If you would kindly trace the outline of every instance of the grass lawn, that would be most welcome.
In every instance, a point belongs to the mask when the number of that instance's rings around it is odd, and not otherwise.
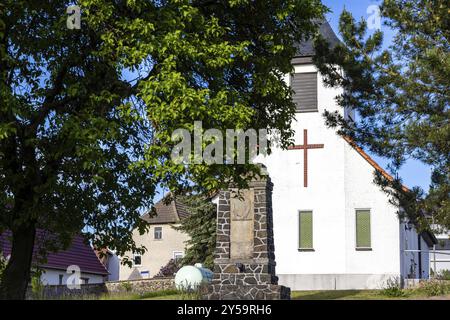
[[[428,297],[424,294],[413,290],[404,290],[404,296],[398,297],[392,297],[381,294],[381,290],[325,290],[323,291],[293,291],[291,294],[291,299],[296,300],[389,300],[400,300],[398,299],[404,300],[441,299],[450,300],[450,295],[441,296],[433,297]]]
[[[402,289],[398,287],[387,288],[383,290],[332,290],[310,291],[291,291],[291,300],[450,300],[450,283],[431,281],[425,283],[414,289]],[[200,298],[198,293],[194,292],[193,293],[181,292],[173,289],[163,291],[149,292],[138,294],[139,293],[126,292],[103,294],[99,296],[67,297],[61,297],[58,299],[75,299],[126,300],[197,300]]]
[[[184,297],[176,290],[164,290],[162,291],[148,292],[143,294],[131,293],[122,292],[124,293],[103,294],[99,299],[102,300],[180,300]]]
[[[175,294],[173,295],[159,296],[147,298],[142,299],[144,300],[183,300],[183,298],[181,294]]]
[[[400,297],[391,297],[382,294],[380,290],[326,290],[322,291],[293,291],[291,294],[291,300],[427,300],[431,299],[446,300],[450,300],[450,295],[428,297],[423,293],[412,290],[404,290],[404,296]],[[155,296],[140,298],[144,300],[191,300],[191,297],[181,294],[169,294],[167,295]]]
[[[166,290],[162,291],[148,292],[143,294],[129,293],[123,293],[105,294],[99,297],[102,300],[197,300],[197,295],[192,293],[183,293],[179,291],[175,290]]]
[[[291,300],[422,300],[435,299],[450,300],[450,295],[433,297],[428,297],[423,294],[408,290],[405,290],[405,296],[401,297],[393,297],[382,295],[380,290],[329,290],[324,291],[293,291],[291,294]],[[145,298],[142,300],[190,300],[180,294],[176,294],[172,295],[168,295]]]
[[[429,297],[422,292],[418,292],[417,290],[403,290],[405,296],[397,297],[392,297],[382,294],[381,290],[325,290],[321,291],[293,291],[291,294],[291,300],[427,300],[431,299],[444,300],[450,300],[450,294],[441,296]],[[193,298],[182,294],[170,294],[168,295],[147,297],[142,300],[189,300]]]
[[[450,294],[430,297],[423,293],[413,290],[403,290],[405,296],[397,297],[391,297],[382,294],[380,290],[324,290],[320,291],[291,291],[291,300],[450,300]],[[166,290],[168,291],[146,293],[142,295],[130,293],[106,294],[99,297],[93,296],[75,297],[60,297],[59,299],[65,300],[66,299],[73,300],[71,299],[94,300],[198,300],[195,295],[183,293],[179,293],[174,290]]]

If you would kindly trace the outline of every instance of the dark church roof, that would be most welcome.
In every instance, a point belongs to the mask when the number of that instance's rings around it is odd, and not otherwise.
[[[170,203],[165,203],[168,196],[166,196],[154,205],[154,210],[157,215],[153,215],[151,211],[143,215],[142,219],[151,224],[160,224],[175,223],[180,221],[187,217],[189,213],[185,204],[183,204],[179,197],[173,197]]]
[[[65,272],[69,266],[76,265],[80,267],[81,272],[103,275],[107,275],[108,272],[100,261],[92,248],[84,242],[82,236],[76,235],[73,240],[72,243],[68,249],[64,251],[60,251],[56,253],[49,253],[47,257],[47,262],[38,266],[44,268],[62,270]],[[0,236],[0,252],[7,258],[11,253],[11,244],[10,239],[11,235],[11,231],[4,231]],[[39,244],[52,235],[43,230],[37,230],[36,235],[36,243],[33,251],[35,256],[37,255]]]
[[[336,46],[340,41],[327,21],[326,20],[320,25],[320,29],[319,31],[322,36],[328,41],[331,47]],[[314,56],[315,53],[312,38],[310,40],[296,44],[297,52],[295,57],[307,57]]]

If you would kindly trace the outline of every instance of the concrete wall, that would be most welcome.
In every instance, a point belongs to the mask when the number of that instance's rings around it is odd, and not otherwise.
[[[348,273],[346,274],[279,274],[279,283],[289,287],[293,290],[328,290],[375,289],[381,289],[386,281],[391,278],[398,276],[398,274],[354,274]]]
[[[129,267],[122,264],[120,266],[120,273],[119,280],[125,280],[132,279],[137,274],[148,272],[148,277],[154,277],[159,271],[161,267],[166,265],[174,256],[174,252],[185,252],[185,243],[189,238],[187,234],[174,230],[172,225],[168,224],[161,224],[159,225],[151,225],[149,232],[143,235],[139,235],[138,231],[134,231],[133,238],[137,246],[144,245],[147,250],[142,256],[142,262],[140,266]],[[154,240],[154,227],[162,227],[162,240]],[[130,252],[125,255],[131,259],[133,258],[133,254]]]
[[[333,98],[342,91],[335,89],[326,88],[319,75],[318,80],[318,112],[296,114],[296,120],[293,124],[295,144],[303,144],[303,130],[308,129],[308,144],[324,144],[324,148],[308,150],[308,187],[304,188],[303,169],[303,150],[286,150],[274,149],[272,154],[266,158],[258,157],[255,161],[265,164],[274,185],[273,196],[274,228],[276,269],[280,284],[290,286],[292,290],[309,289],[354,289],[379,288],[386,279],[400,276],[400,244],[399,221],[396,214],[396,208],[389,204],[387,195],[373,182],[374,168],[342,138],[336,135],[335,131],[326,127],[322,114],[324,110],[344,112],[336,104]],[[372,247],[370,251],[357,251],[355,247],[356,237],[355,209],[371,209],[371,223]],[[314,251],[298,251],[298,214],[299,210],[313,210],[313,235]],[[311,65],[295,66],[295,72],[308,72],[315,71],[315,67]]]
[[[45,269],[44,272],[41,277],[41,281],[46,285],[59,285],[59,278],[61,274],[63,277],[63,282],[64,286],[67,282],[67,278],[72,275],[67,273],[64,270],[48,269]],[[95,284],[102,283],[106,280],[105,276],[96,274],[85,273],[81,272],[81,278],[85,278],[88,279],[88,284]]]

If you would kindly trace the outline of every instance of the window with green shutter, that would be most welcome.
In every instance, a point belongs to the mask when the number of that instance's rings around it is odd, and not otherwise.
[[[300,211],[299,214],[299,249],[302,250],[312,250],[313,248],[313,220],[312,211]]]
[[[371,249],[371,231],[370,214],[370,210],[356,210],[356,249]]]

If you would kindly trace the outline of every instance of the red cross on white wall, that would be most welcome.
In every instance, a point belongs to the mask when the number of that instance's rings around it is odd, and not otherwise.
[[[303,150],[304,162],[304,187],[306,188],[308,185],[308,149],[315,149],[324,148],[324,144],[309,144],[308,146],[307,139],[307,129],[304,129],[304,138],[303,145],[295,145],[288,148],[288,150]]]

